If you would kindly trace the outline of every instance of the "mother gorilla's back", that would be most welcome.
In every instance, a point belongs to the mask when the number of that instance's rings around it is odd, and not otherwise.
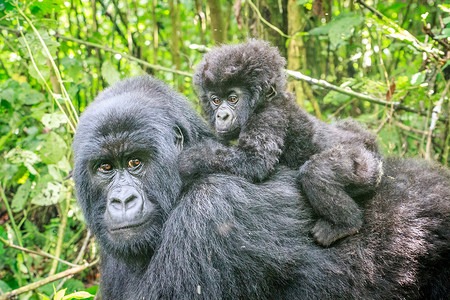
[[[242,298],[246,299],[375,298],[396,298],[445,297],[449,292],[450,175],[447,170],[412,161],[388,160],[385,175],[376,194],[371,199],[361,199],[365,206],[365,223],[361,232],[332,248],[324,249],[315,245],[309,236],[313,217],[307,203],[297,194],[293,174],[287,170],[279,170],[271,180],[259,185],[251,184],[238,177],[219,174],[193,178],[182,186],[177,169],[177,157],[183,147],[188,147],[203,139],[213,139],[202,121],[184,99],[160,82],[147,76],[124,81],[103,92],[82,116],[74,143],[75,157],[75,178],[78,198],[89,226],[97,236],[102,250],[102,292],[105,299],[193,299]]]

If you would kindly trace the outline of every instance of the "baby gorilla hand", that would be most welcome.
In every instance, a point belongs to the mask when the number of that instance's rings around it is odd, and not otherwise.
[[[178,161],[178,167],[180,175],[183,180],[190,177],[194,177],[200,173],[203,168],[203,164],[204,164],[202,152],[204,152],[205,148],[200,146],[196,146],[188,148],[182,152],[179,156]]]
[[[216,172],[220,166],[222,160],[223,162],[221,149],[223,146],[218,141],[208,140],[188,148],[183,151],[180,155],[178,161],[179,170],[181,178],[185,180],[191,178],[196,177],[200,174],[210,174]]]

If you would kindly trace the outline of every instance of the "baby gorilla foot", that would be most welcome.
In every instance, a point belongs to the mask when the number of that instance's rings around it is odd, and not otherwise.
[[[340,239],[357,233],[361,227],[361,225],[357,226],[348,226],[336,225],[324,219],[319,219],[314,226],[311,231],[316,242],[322,246],[327,247],[336,241]]]

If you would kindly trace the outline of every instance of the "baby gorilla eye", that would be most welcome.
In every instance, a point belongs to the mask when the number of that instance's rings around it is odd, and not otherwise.
[[[231,95],[228,97],[228,101],[231,103],[236,103],[240,100],[239,99],[236,95]]]
[[[112,170],[112,165],[108,163],[104,163],[100,164],[100,165],[98,169],[103,172],[108,172]]]
[[[211,99],[211,100],[214,104],[219,105],[221,102],[220,98],[216,96],[212,96]]]
[[[132,159],[128,161],[128,167],[131,168],[135,168],[141,165],[141,161],[138,159]]]

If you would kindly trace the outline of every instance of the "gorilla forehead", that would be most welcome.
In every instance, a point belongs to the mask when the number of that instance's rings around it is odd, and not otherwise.
[[[127,79],[117,83],[113,86],[104,90],[83,113],[79,122],[73,145],[76,157],[80,159],[94,155],[98,155],[99,147],[107,147],[113,142],[120,144],[128,141],[128,146],[132,145],[136,148],[141,147],[168,145],[173,144],[174,128],[178,127],[182,132],[185,146],[196,140],[212,135],[207,125],[195,111],[184,97],[173,91],[164,83],[149,76],[141,76]]]
[[[104,101],[94,102],[82,115],[77,131],[74,144],[79,151],[81,146],[85,152],[90,152],[97,156],[111,156],[116,157],[119,152],[122,155],[126,155],[137,149],[148,149],[155,144],[168,144],[160,139],[170,136],[171,126],[174,122],[172,118],[166,114],[158,103],[152,103],[152,99],[143,99],[139,95],[130,93],[117,96]]]
[[[218,85],[242,85],[254,87],[255,86],[265,88],[270,85],[275,85],[283,89],[286,83],[286,76],[282,71],[287,61],[280,55],[279,50],[275,47],[271,47],[268,42],[249,38],[248,42],[235,45],[225,45],[217,47],[205,55],[202,61],[198,66],[194,75],[194,84],[205,87],[207,86],[217,88]]]

